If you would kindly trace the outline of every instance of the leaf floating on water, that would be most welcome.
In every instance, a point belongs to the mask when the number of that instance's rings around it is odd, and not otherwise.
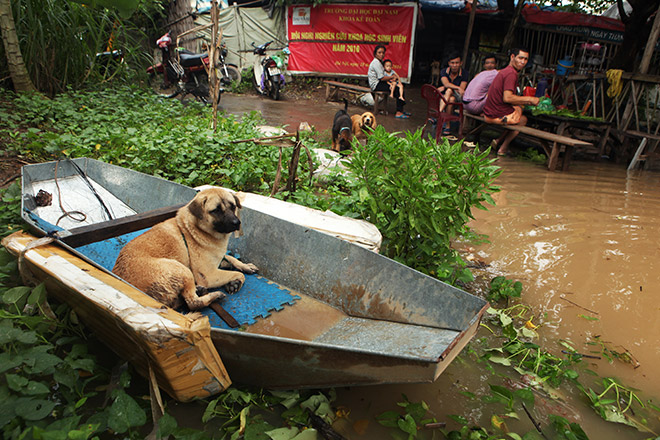
[[[579,314],[578,317],[580,317],[590,321],[598,321],[599,319],[600,318],[585,315],[583,314]]]
[[[511,366],[511,362],[508,358],[497,356],[491,356],[489,359],[490,361],[494,363],[499,364],[506,366]]]

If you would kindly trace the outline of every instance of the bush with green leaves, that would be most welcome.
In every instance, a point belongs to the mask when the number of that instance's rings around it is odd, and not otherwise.
[[[74,91],[51,100],[37,95],[15,95],[5,92],[5,100],[11,103],[11,107],[0,104],[0,115],[7,125],[0,125],[0,136],[6,135],[9,140],[8,148],[35,162],[70,157],[90,157],[191,186],[214,184],[239,190],[269,194],[275,178],[280,151],[278,147],[261,145],[254,142],[235,142],[262,136],[255,127],[264,122],[257,112],[242,115],[240,119],[233,115],[220,115],[216,132],[210,129],[211,109],[193,101],[183,105],[180,101],[163,99],[150,91],[135,87],[125,86],[91,92]],[[290,158],[292,148],[283,148],[283,179],[286,180],[286,163]],[[309,173],[308,162],[301,159],[299,174]],[[10,138],[9,133],[19,133]]]
[[[490,151],[480,152],[473,150],[463,151],[461,142],[452,144],[446,139],[439,143],[422,137],[422,130],[401,136],[397,133],[389,133],[380,125],[369,138],[365,146],[355,145],[351,162],[348,166],[354,177],[350,184],[354,205],[354,214],[375,224],[384,236],[382,253],[420,271],[451,282],[472,280],[471,274],[456,251],[452,247],[452,241],[461,237],[474,236],[467,224],[473,217],[471,212],[473,208],[486,209],[484,204],[494,204],[491,194],[499,189],[493,183],[501,171],[488,156]]]
[[[96,345],[78,323],[76,315],[65,305],[57,305],[52,311],[46,299],[46,289],[44,283],[34,287],[12,285],[12,281],[18,279],[16,259],[2,248],[0,255],[0,372],[4,375],[0,379],[0,430],[3,438],[53,438],[86,439],[107,430],[120,434],[133,432],[147,422],[146,413],[124,389],[128,386],[129,375],[124,375],[119,387],[108,394],[107,405],[98,408],[102,397],[95,388],[107,384],[108,372],[97,361],[95,355],[88,350]]]
[[[491,281],[489,291],[487,295],[487,299],[492,302],[497,302],[504,299],[508,302],[509,298],[520,298],[522,290],[522,283],[519,281],[514,281],[502,276],[496,276]]]

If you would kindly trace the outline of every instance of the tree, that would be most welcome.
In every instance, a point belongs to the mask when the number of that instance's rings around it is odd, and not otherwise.
[[[627,0],[633,10],[629,15],[624,11],[623,0],[617,0],[617,4],[621,19],[625,26],[622,43],[617,52],[610,66],[612,68],[632,71],[637,57],[641,50],[647,43],[651,29],[653,20],[650,20],[652,14],[658,10],[658,0]]]
[[[7,62],[14,88],[18,92],[27,92],[36,90],[29,76],[23,60],[16,31],[10,0],[0,0],[0,35],[2,39],[5,51]]]

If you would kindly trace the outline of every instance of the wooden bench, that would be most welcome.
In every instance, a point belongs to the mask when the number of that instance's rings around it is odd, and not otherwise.
[[[465,116],[480,123],[478,127],[469,133],[473,133],[484,125],[487,125],[521,133],[539,142],[549,158],[548,165],[548,169],[552,171],[556,169],[560,151],[563,145],[565,148],[565,153],[562,166],[563,171],[569,170],[568,169],[574,148],[592,148],[593,144],[563,135],[563,127],[559,128],[556,134],[533,128],[526,126],[510,125],[488,124],[482,116],[475,115],[464,112]]]
[[[373,92],[370,88],[357,85],[343,83],[338,81],[324,80],[326,87],[326,102],[332,99],[336,100],[338,92],[341,90],[357,95],[361,95],[367,93],[371,93],[374,98],[374,106],[373,113],[378,114],[381,104],[386,115],[387,111],[387,102],[388,96],[387,92],[381,91]]]

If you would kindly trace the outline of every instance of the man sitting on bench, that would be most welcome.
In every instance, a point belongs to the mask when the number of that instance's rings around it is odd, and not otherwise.
[[[518,76],[528,62],[529,52],[525,49],[512,49],[510,53],[510,60],[509,65],[498,73],[490,87],[483,111],[485,121],[490,124],[511,125],[526,125],[527,119],[522,113],[522,105],[537,105],[540,99],[536,97],[515,95],[518,84]],[[517,131],[505,130],[496,142],[497,154],[501,156],[506,155],[510,142],[518,135]]]

